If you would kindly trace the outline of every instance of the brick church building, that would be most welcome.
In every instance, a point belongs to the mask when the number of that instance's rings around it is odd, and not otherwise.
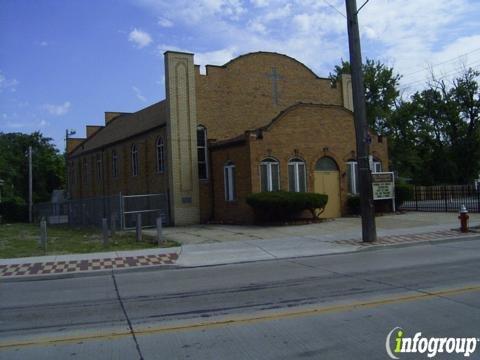
[[[126,195],[133,194],[166,193],[169,200],[169,218],[172,225],[178,225],[209,222],[248,223],[253,221],[252,209],[244,202],[247,195],[254,192],[282,190],[327,193],[330,197],[323,217],[337,217],[345,213],[347,195],[357,193],[356,149],[350,76],[345,74],[338,83],[332,85],[330,79],[319,77],[303,64],[289,56],[267,52],[259,52],[242,55],[221,66],[206,65],[206,75],[201,74],[199,66],[194,64],[194,54],[167,51],[165,55],[166,99],[133,113],[105,112],[105,126],[87,126],[85,139],[69,139],[67,144],[69,175],[69,193],[73,199],[99,197],[121,193]],[[389,170],[386,139],[371,133],[371,171]]]

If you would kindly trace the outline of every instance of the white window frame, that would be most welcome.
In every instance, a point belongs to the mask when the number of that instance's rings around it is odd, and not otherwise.
[[[235,170],[235,166],[233,162],[228,162],[224,167],[224,185],[225,201],[231,202],[236,200],[236,193]]]
[[[83,177],[83,184],[88,185],[88,160],[85,156],[85,158],[83,158],[83,169],[82,173]]]
[[[198,132],[201,131],[203,132],[203,136],[204,140],[203,144],[199,145],[198,144],[198,139],[197,142],[197,153],[199,148],[203,150],[204,154],[205,161],[201,161],[197,159],[198,163],[198,167],[205,165],[205,176],[204,178],[200,177],[200,171],[198,175],[200,180],[208,180],[209,176],[208,152],[208,147],[207,128],[202,125],[198,125],[197,128],[197,138],[198,136]]]
[[[96,157],[96,166],[97,180],[100,181],[101,181],[103,177],[102,176],[102,159],[100,154],[97,154]]]
[[[159,136],[156,141],[156,169],[157,173],[163,173],[165,169],[164,154],[164,144],[163,137]]]
[[[350,193],[350,188],[348,188],[349,193],[352,195],[357,195],[359,194],[358,187],[358,181],[357,177],[358,171],[358,162],[353,160],[349,160],[351,161],[347,161],[347,167],[351,167],[350,173],[352,177],[352,190]],[[348,178],[347,177],[347,182],[348,182]],[[348,183],[347,184],[348,187]]]
[[[115,178],[118,176],[118,158],[116,150],[112,150],[112,177]]]
[[[382,165],[381,161],[375,160],[373,160],[373,173],[377,173],[382,172]]]
[[[131,160],[132,172],[132,176],[138,176],[139,172],[139,164],[138,159],[139,161],[138,152],[138,148],[136,144],[132,144],[131,149]]]
[[[300,177],[299,164],[303,165],[303,170],[304,176],[303,187],[305,192],[307,188],[306,183],[306,165],[304,160],[300,158],[292,158],[288,163],[288,169],[291,165],[294,169],[294,192],[300,192]],[[291,180],[290,177],[290,171],[288,171],[288,176],[289,186],[288,188],[290,192],[290,189]]]
[[[277,190],[280,190],[280,170],[279,161],[274,158],[269,157],[264,159],[260,162],[260,187],[262,190],[262,184],[263,184],[261,176],[262,172],[261,173],[261,168],[262,166],[266,166],[267,183],[267,187],[266,191],[269,192],[275,191],[273,189],[272,163],[277,165],[277,180],[278,178]]]

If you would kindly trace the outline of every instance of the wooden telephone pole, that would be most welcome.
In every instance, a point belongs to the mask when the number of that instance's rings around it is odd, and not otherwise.
[[[366,116],[364,80],[363,77],[360,40],[358,24],[358,14],[356,0],[346,0],[347,21],[351,70],[354,112],[354,118],[356,134],[357,158],[359,178],[360,201],[362,224],[362,238],[363,242],[374,242],[377,238],[375,220],[375,213],[373,197],[371,173],[369,162],[369,145],[371,141],[368,131],[368,126]]]

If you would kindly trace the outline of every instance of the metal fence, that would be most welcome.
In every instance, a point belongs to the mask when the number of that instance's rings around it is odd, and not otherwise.
[[[404,210],[426,211],[433,212],[458,212],[461,206],[465,205],[468,211],[480,213],[480,189],[478,189],[473,185],[448,185],[444,186],[414,186],[411,198],[403,203],[400,208]]]
[[[51,224],[67,223],[71,225],[80,226],[94,226],[101,227],[102,222],[102,218],[107,218],[108,222],[117,229],[130,229],[136,226],[137,214],[141,214],[142,227],[151,227],[155,226],[156,218],[160,216],[164,225],[169,223],[168,199],[167,194],[158,194],[126,195],[119,194],[115,196],[69,200],[59,203],[36,203],[33,210],[34,220],[38,222],[43,217]]]
[[[133,229],[136,225],[137,214],[141,214],[142,220],[142,226],[147,227],[154,227],[156,224],[156,218],[161,217],[163,224],[168,224],[169,222],[168,201],[167,194],[163,193],[158,194],[132,195],[126,196],[122,196],[122,229]]]

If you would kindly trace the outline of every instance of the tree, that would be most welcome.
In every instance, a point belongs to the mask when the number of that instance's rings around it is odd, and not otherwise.
[[[479,118],[480,98],[478,83],[476,79],[480,73],[472,69],[465,69],[461,74],[449,84],[444,80],[436,79],[434,75],[427,88],[412,95],[409,102],[405,102],[395,111],[390,124],[391,128],[390,144],[393,163],[400,173],[412,177],[414,182],[422,185],[439,184],[467,184],[477,178],[480,170],[480,122]]]
[[[378,61],[367,59],[363,67],[367,120],[370,127],[379,134],[383,135],[387,135],[390,129],[389,120],[395,107],[395,105],[399,97],[399,92],[398,88],[401,77],[399,74],[395,74],[393,68],[385,65]],[[338,81],[343,73],[351,73],[350,66],[350,62],[342,60],[341,64],[334,67],[334,74],[330,73],[330,79],[334,82]]]
[[[39,132],[35,132],[31,134],[13,133],[0,133],[0,177],[4,182],[2,194],[2,201],[14,202],[20,204],[28,202],[28,160],[27,155],[29,146],[32,146],[33,158],[32,166],[34,178],[33,185],[33,202],[49,201],[52,190],[61,188],[64,183],[64,171],[65,169],[64,158],[54,146],[51,142],[53,140],[45,137]]]

